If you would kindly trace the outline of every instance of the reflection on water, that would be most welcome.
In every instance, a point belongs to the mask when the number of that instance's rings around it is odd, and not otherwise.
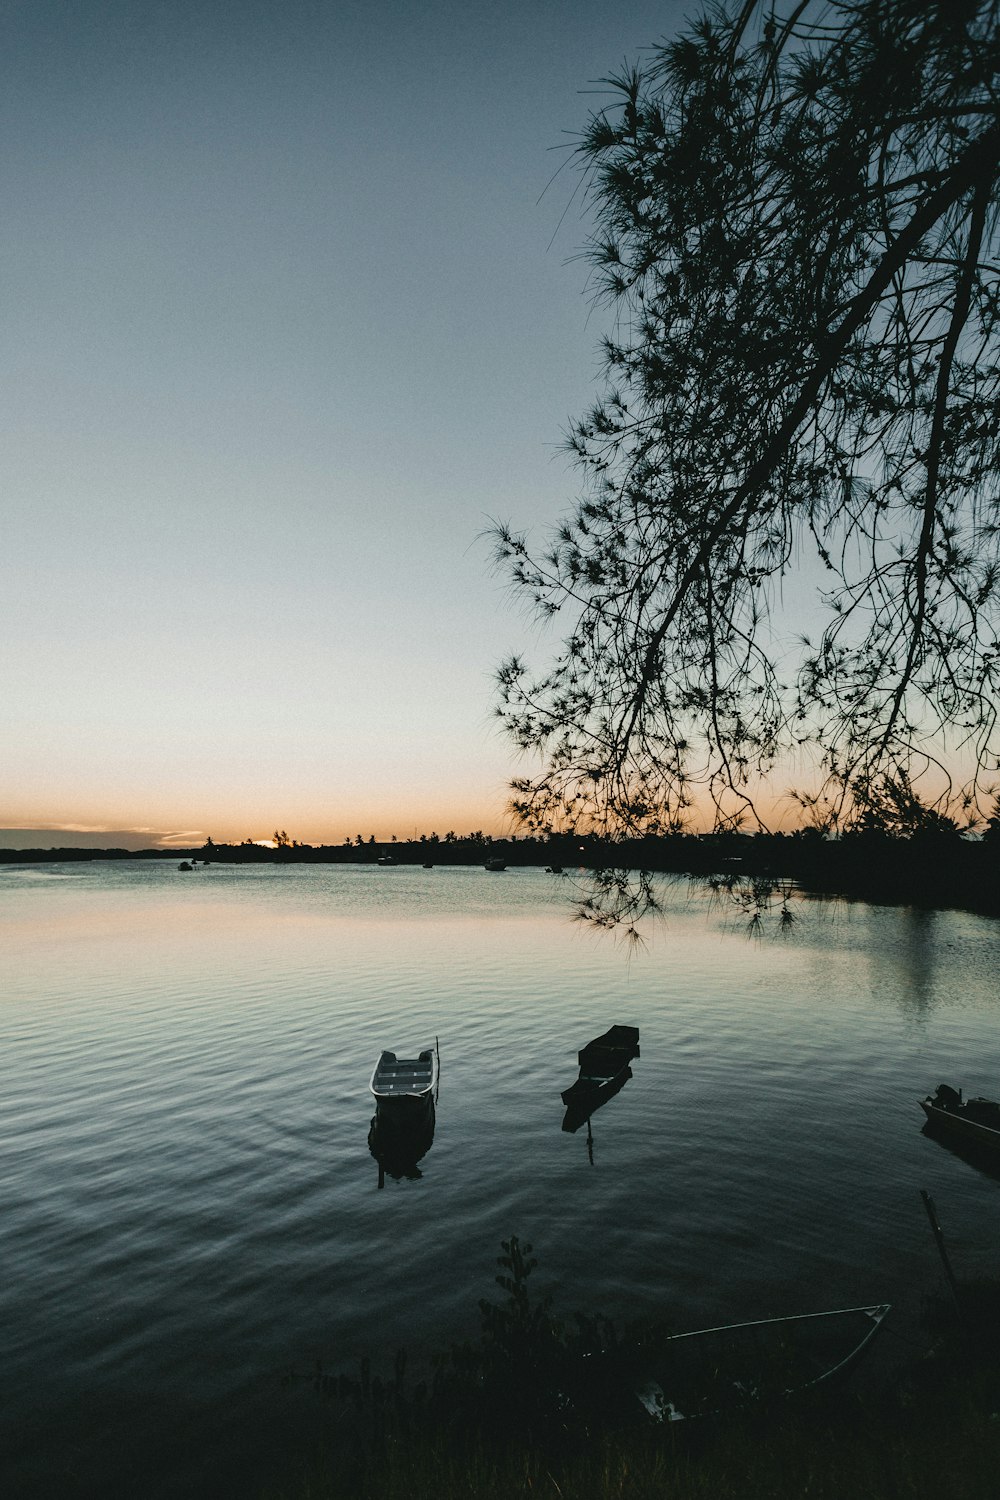
[[[419,1165],[433,1144],[436,1113],[433,1099],[429,1099],[420,1113],[408,1117],[395,1116],[386,1111],[377,1111],[371,1121],[368,1136],[369,1149],[379,1166],[378,1187],[383,1187],[385,1174],[397,1181],[421,1179],[422,1174]]]
[[[933,1002],[933,982],[935,969],[939,955],[936,951],[935,938],[936,912],[915,908],[904,908],[899,914],[903,931],[901,949],[905,966],[905,987],[906,1003],[916,1018],[923,1017]]]
[[[922,1133],[926,1138],[944,1151],[950,1153],[969,1167],[1000,1184],[1000,1160],[996,1152],[985,1148],[972,1141],[966,1141],[958,1137],[945,1134],[931,1122],[927,1120],[922,1128]]]
[[[589,1163],[594,1164],[592,1119],[595,1112],[601,1108],[619,1093],[633,1076],[632,1067],[627,1066],[604,1086],[597,1097],[585,1102],[578,1101],[570,1103],[566,1108],[561,1127],[564,1133],[576,1133],[584,1124],[587,1128],[587,1144]]]
[[[8,1492],[23,1497],[248,1495],[274,1471],[279,1477],[320,1416],[280,1387],[280,1372],[318,1358],[333,1370],[474,1334],[499,1241],[517,1232],[534,1242],[540,1280],[559,1308],[700,1327],[835,1305],[890,1301],[900,1323],[939,1273],[917,1189],[932,1191],[964,1276],[991,1270],[1000,1221],[998,1182],[923,1136],[918,1099],[941,1078],[960,1079],[968,1094],[1000,1094],[1000,926],[982,918],[803,903],[787,936],[749,943],[710,911],[698,888],[677,883],[645,950],[627,952],[570,921],[574,880],[510,867],[501,879],[482,870],[354,867],[224,867],[183,874],[170,865],[128,861],[3,871],[0,909],[6,979],[0,1009],[5,1081],[0,1096],[0,1336],[6,1356],[0,1415]],[[439,1037],[447,1097],[411,1165],[422,1177],[393,1184],[384,1141],[372,1132],[371,1066],[388,1037]],[[609,1014],[633,1018],[642,1031],[643,1061],[586,1126],[600,1169],[591,1171],[577,1136],[554,1127],[583,1042],[607,1029]],[[372,1191],[376,1147],[393,1191]]]

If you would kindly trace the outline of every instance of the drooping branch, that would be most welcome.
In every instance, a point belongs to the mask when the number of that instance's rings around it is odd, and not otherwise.
[[[579,145],[597,221],[590,249],[599,292],[614,305],[614,332],[604,342],[608,389],[569,438],[585,479],[583,497],[540,565],[510,529],[498,533],[498,550],[543,613],[570,621],[563,649],[538,680],[517,669],[503,675],[501,713],[521,747],[547,757],[543,774],[521,780],[519,808],[540,820],[583,818],[606,829],[658,828],[683,816],[697,787],[741,801],[790,746],[812,745],[838,784],[900,773],[942,758],[920,748],[929,736],[955,733],[977,748],[973,777],[989,763],[997,714],[1000,503],[992,477],[1000,468],[1000,253],[993,213],[1000,162],[998,0],[975,0],[953,9],[900,0],[788,1],[784,15],[746,2],[731,21],[710,17],[613,82],[621,105],[593,117]],[[818,645],[796,653],[775,601],[808,548],[822,571],[813,596],[826,617]]]
[[[941,351],[926,469],[926,484],[922,523],[914,565],[916,598],[909,649],[894,692],[892,706],[882,740],[883,748],[891,742],[922,643],[927,611],[927,574],[938,516],[939,486],[943,440],[953,366],[961,334],[968,319],[975,272],[981,246],[989,197],[989,187],[985,181],[978,181],[974,194],[967,251],[959,273],[949,327]]]
[[[648,687],[656,673],[658,657],[665,636],[675,620],[693,580],[708,563],[721,537],[727,532],[743,510],[772,477],[800,426],[813,412],[821,390],[830,377],[851,338],[871,316],[886,291],[930,229],[965,193],[971,184],[978,184],[977,203],[985,202],[1000,162],[1000,127],[994,126],[970,146],[946,182],[915,212],[906,228],[897,236],[838,327],[831,331],[788,413],[699,546],[693,560],[681,576],[673,596],[645,651],[634,703],[623,737],[626,746],[634,731]],[[964,314],[955,328],[955,343],[966,318]],[[966,294],[966,308],[971,284],[971,267]]]

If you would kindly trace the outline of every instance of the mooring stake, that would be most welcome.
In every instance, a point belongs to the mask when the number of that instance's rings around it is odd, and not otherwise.
[[[938,1219],[934,1202],[930,1194],[926,1190],[920,1189],[921,1195],[927,1214],[945,1273],[955,1304],[960,1321],[962,1320],[962,1309],[958,1285],[949,1261],[943,1233]]]

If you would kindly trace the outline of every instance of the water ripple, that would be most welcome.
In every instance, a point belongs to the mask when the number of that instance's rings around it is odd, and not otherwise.
[[[976,917],[808,905],[788,941],[748,944],[695,889],[677,887],[646,951],[632,957],[567,921],[566,886],[536,871],[214,868],[185,883],[168,865],[128,861],[3,872],[0,926],[13,977],[0,1007],[6,1078],[0,1105],[0,1248],[6,1275],[0,1308],[7,1449],[19,1496],[218,1496],[246,1492],[264,1464],[301,1441],[305,1407],[279,1395],[279,1373],[319,1357],[334,1368],[474,1333],[500,1239],[514,1231],[535,1242],[539,1282],[565,1310],[599,1307],[620,1320],[668,1315],[679,1327],[881,1297],[913,1306],[936,1273],[916,1186],[938,1192],[963,1233],[963,1270],[990,1266],[1000,1218],[996,1183],[922,1137],[916,1098],[943,1078],[993,1096],[1000,1086],[997,1010],[998,926]],[[412,1052],[439,1041],[442,1066],[436,1134],[417,1181],[378,1181],[366,1140],[373,1106],[366,1082],[381,1048]],[[585,1133],[562,1133],[559,1093],[575,1077],[577,1049],[615,1020],[640,1026],[642,1053],[627,1088],[592,1120],[592,1164]],[[64,1432],[69,1466],[43,1434]]]

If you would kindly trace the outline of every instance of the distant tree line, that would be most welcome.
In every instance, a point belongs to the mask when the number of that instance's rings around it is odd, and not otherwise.
[[[399,866],[476,866],[490,856],[511,867],[539,867],[609,885],[629,871],[649,878],[661,873],[707,882],[740,903],[757,908],[793,885],[812,893],[926,907],[958,907],[1000,917],[1000,801],[975,836],[970,836],[952,820],[919,803],[890,800],[851,831],[833,839],[816,826],[785,833],[679,833],[614,838],[574,833],[498,838],[481,831],[458,837],[454,832],[380,841],[359,835],[336,845],[311,845],[283,836],[273,847],[247,839],[240,843],[217,843],[210,838],[199,848],[134,851],[122,849],[48,849],[0,850],[1,863],[122,859],[188,860],[208,864],[374,864],[389,851]]]

